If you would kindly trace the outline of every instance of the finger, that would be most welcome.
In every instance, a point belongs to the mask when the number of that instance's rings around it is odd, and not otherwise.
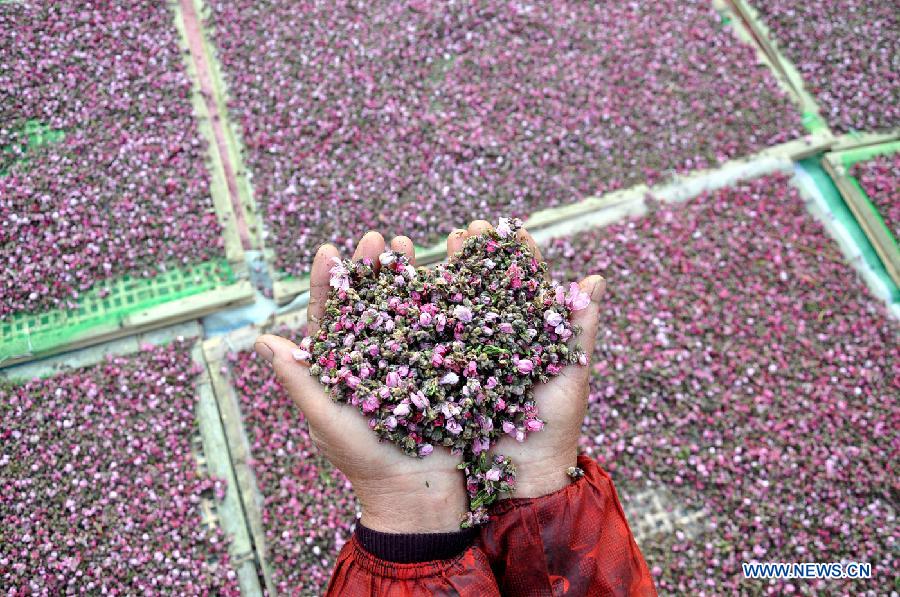
[[[329,421],[334,419],[336,406],[328,396],[319,381],[310,375],[308,365],[295,360],[294,351],[298,349],[297,345],[283,337],[267,334],[258,338],[254,346],[256,354],[271,364],[278,380],[301,410],[311,425],[327,427]]]
[[[390,245],[391,249],[404,254],[408,259],[410,264],[415,265],[415,250],[413,242],[407,236],[396,236],[391,240]]]
[[[463,244],[468,237],[468,231],[461,229],[456,229],[448,235],[447,244],[447,250],[448,258],[451,258],[462,249]]]
[[[385,250],[385,242],[383,236],[376,231],[369,231],[362,237],[357,246],[353,256],[353,261],[362,260],[368,258],[377,270],[379,262],[378,258]]]
[[[540,262],[543,261],[539,247],[528,231],[524,228],[520,228],[517,232],[516,235],[519,240],[526,243],[531,251],[533,256]]]
[[[310,297],[307,309],[307,334],[313,336],[318,332],[319,323],[324,315],[326,302],[330,291],[330,270],[335,264],[333,258],[339,258],[339,253],[336,247],[330,244],[325,244],[319,248],[313,262],[310,275]]]
[[[606,289],[606,282],[602,276],[592,274],[579,283],[579,288],[590,296],[590,303],[583,309],[573,312],[570,316],[570,322],[581,327],[581,331],[577,339],[577,344],[589,358],[594,349],[599,323],[600,304]]]
[[[469,224],[468,229],[468,236],[472,237],[481,235],[488,231],[493,230],[493,226],[488,222],[484,220],[475,220]]]

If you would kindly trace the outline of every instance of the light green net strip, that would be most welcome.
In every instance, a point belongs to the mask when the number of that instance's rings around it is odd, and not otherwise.
[[[828,128],[826,121],[817,112],[811,111],[805,111],[802,116],[802,123],[804,127],[809,133],[814,134],[827,130]]]
[[[225,259],[160,272],[156,277],[144,278],[126,275],[114,280],[98,282],[94,288],[82,294],[78,300],[79,306],[75,310],[55,309],[36,314],[22,313],[14,314],[0,322],[0,362],[24,355],[39,355],[65,345],[80,337],[107,330],[112,331],[122,326],[128,316],[173,301],[216,289],[235,282],[236,276]]]
[[[19,130],[24,133],[26,140],[25,153],[32,151],[42,146],[62,141],[66,133],[62,130],[51,129],[50,126],[36,120],[28,120]],[[4,162],[2,154],[13,151],[11,146],[0,148],[0,165]],[[8,172],[4,169],[0,168],[0,176],[5,176]]]

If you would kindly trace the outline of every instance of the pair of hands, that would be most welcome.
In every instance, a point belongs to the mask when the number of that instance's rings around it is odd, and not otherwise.
[[[391,533],[457,532],[461,520],[468,508],[463,473],[456,467],[462,459],[440,446],[424,459],[410,458],[393,444],[381,442],[369,428],[365,417],[353,406],[333,402],[317,379],[309,374],[308,367],[293,360],[292,353],[297,346],[285,338],[266,334],[258,339],[254,348],[257,354],[273,365],[278,380],[305,415],[313,441],[332,464],[344,473],[351,482],[362,511],[362,525],[374,530]],[[539,497],[561,489],[570,482],[565,469],[576,465],[578,441],[588,398],[588,367],[573,365],[566,368],[548,383],[534,386],[534,394],[540,415],[546,424],[542,431],[530,434],[523,444],[505,434],[491,451],[511,457],[517,468],[517,487],[512,497]],[[329,293],[330,270],[339,252],[333,245],[325,244],[316,253],[310,277],[310,300],[307,312],[309,335],[316,334]],[[598,325],[599,302],[605,290],[605,282],[601,276],[589,276],[580,282],[581,289],[591,296],[591,305],[572,315],[572,322],[582,327],[582,332],[576,340],[588,355],[592,353]],[[368,232],[358,243],[352,259],[370,258],[375,264],[386,249],[385,239],[378,232]],[[482,234],[492,228],[488,222],[481,220],[470,223],[467,230],[456,230],[447,237],[447,253],[451,260],[468,237]],[[414,245],[408,237],[398,236],[391,241],[390,248],[403,253],[415,264]],[[519,231],[520,237],[528,243],[537,259],[541,259],[540,250],[525,229]]]

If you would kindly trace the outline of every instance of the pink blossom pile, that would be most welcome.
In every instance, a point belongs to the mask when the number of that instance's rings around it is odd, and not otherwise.
[[[512,493],[515,486],[515,464],[503,455],[490,456],[488,451],[504,434],[523,442],[528,434],[544,428],[533,397],[533,387],[560,374],[567,365],[588,363],[581,349],[567,346],[580,329],[570,323],[571,314],[587,307],[591,298],[574,282],[567,288],[547,279],[546,264],[537,261],[527,244],[517,237],[523,222],[501,218],[497,227],[467,240],[454,258],[431,269],[413,267],[402,253],[387,251],[376,262],[335,259],[330,282],[332,287],[317,334],[303,339],[293,358],[311,364],[309,373],[320,381],[334,400],[354,406],[365,416],[372,431],[413,457],[429,457],[439,445],[462,457],[470,508],[461,525],[464,529],[488,521],[487,507],[502,493]]]
[[[190,441],[195,430],[193,381],[198,372],[184,343],[160,348],[147,347],[140,356],[112,358],[98,365],[16,385],[0,381],[0,583],[6,595],[119,594],[239,595],[235,574],[230,568],[224,535],[201,526],[200,501],[204,495],[221,499],[225,491],[220,482],[199,476]]]
[[[572,2],[560,0],[525,5],[500,1],[448,3],[425,0],[410,2],[334,2],[297,4],[289,0],[212,0],[210,24],[231,97],[230,111],[247,149],[245,156],[268,231],[265,243],[275,251],[277,268],[297,275],[305,273],[317,247],[326,240],[348,247],[369,229],[408,234],[420,245],[430,245],[461,222],[509,214],[523,218],[532,212],[645,181],[658,181],[672,172],[700,169],[798,137],[801,118],[767,70],[758,65],[754,49],[740,42],[707,1],[613,2]]]
[[[149,276],[163,268],[221,257],[220,231],[209,194],[209,178],[204,165],[204,148],[192,112],[189,80],[184,70],[173,13],[168,3],[148,0],[110,1],[95,5],[74,0],[0,2],[0,171],[9,170],[0,180],[0,318],[12,313],[75,307],[82,293],[120,275]],[[28,149],[24,125],[35,120],[66,134],[62,141]]]
[[[322,593],[330,577],[337,553],[352,534],[356,518],[356,504],[349,481],[320,455],[311,440],[302,414],[275,380],[272,370],[251,351],[231,354],[228,363],[231,381],[238,395],[244,424],[251,446],[253,471],[264,499],[262,512],[266,538],[267,556],[278,592],[285,595],[309,595]]]
[[[892,156],[881,156],[865,162],[860,162],[852,168],[851,173],[858,181],[897,241],[900,242],[900,151]]]
[[[900,7],[895,0],[882,1],[854,0],[803,2],[796,0],[750,0],[774,36],[779,48],[798,69],[809,92],[815,97],[824,117],[834,132],[865,131],[881,131],[900,127]]]
[[[641,544],[661,594],[715,595],[816,593],[889,594],[898,568],[897,452],[900,448],[900,328],[868,292],[818,223],[806,213],[801,198],[780,174],[748,182],[677,205],[660,205],[646,217],[552,242],[545,253],[556,276],[604,275],[609,280],[594,360],[584,445],[613,475],[626,497],[656,484],[672,491],[682,508],[705,511],[702,532],[693,538],[681,531],[649,538]],[[874,578],[866,581],[749,581],[742,578],[741,561],[832,562],[844,560],[872,563]]]

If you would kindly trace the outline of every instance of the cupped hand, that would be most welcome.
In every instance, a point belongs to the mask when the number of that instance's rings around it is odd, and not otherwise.
[[[491,452],[510,457],[517,468],[515,493],[500,497],[538,497],[555,492],[572,482],[566,470],[576,466],[581,428],[587,407],[589,374],[589,365],[569,365],[548,382],[534,386],[534,394],[539,416],[545,424],[542,430],[528,434],[523,443],[508,435],[501,436]],[[579,282],[580,289],[592,297],[588,307],[572,314],[571,322],[581,327],[581,332],[575,340],[588,357],[593,353],[599,320],[599,305],[606,288],[605,280],[601,276],[592,275]],[[450,256],[461,249],[466,239],[492,229],[488,222],[480,220],[471,223],[467,229],[454,231],[448,241],[448,252]],[[536,258],[541,262],[542,258],[538,245],[524,228],[517,234],[528,244]]]
[[[369,429],[366,418],[354,406],[333,402],[323,385],[309,373],[309,365],[292,358],[297,346],[285,338],[267,334],[257,340],[254,351],[273,365],[277,378],[303,413],[308,422],[311,437],[319,449],[351,482],[362,511],[361,524],[376,531],[399,533],[449,532],[457,530],[468,508],[463,472],[457,469],[461,456],[452,454],[445,448],[437,446],[429,456],[420,459],[406,455],[394,444],[379,441],[377,435]],[[310,275],[310,301],[307,311],[308,335],[316,334],[329,293],[330,270],[339,252],[333,245],[324,245],[317,252]],[[385,240],[376,232],[369,232],[359,241],[353,259],[371,259],[377,268],[379,254],[385,251]],[[405,253],[414,264],[414,247],[410,239],[400,236],[391,241],[391,249]]]

